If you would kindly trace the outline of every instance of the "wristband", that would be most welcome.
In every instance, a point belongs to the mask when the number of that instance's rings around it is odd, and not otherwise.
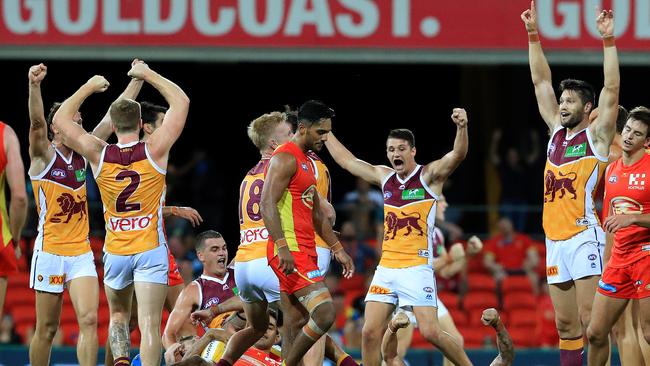
[[[336,243],[330,246],[330,248],[335,254],[344,249],[343,248],[343,247],[339,240]]]
[[[178,216],[179,208],[176,206],[171,206],[171,209],[172,215],[177,216]]]
[[[538,43],[540,42],[539,35],[537,32],[532,32],[534,33],[528,33],[528,39],[529,43]]]
[[[393,330],[390,323],[389,322],[388,329],[392,334],[395,334],[397,330]]]
[[[276,240],[275,243],[277,249],[283,248],[288,246],[288,245],[285,238],[280,238]]]
[[[614,47],[615,45],[615,37],[612,35],[608,35],[610,36],[606,36],[602,37],[604,47]]]

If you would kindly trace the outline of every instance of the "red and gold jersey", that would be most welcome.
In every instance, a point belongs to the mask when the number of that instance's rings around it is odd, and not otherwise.
[[[317,190],[320,196],[326,199],[331,203],[331,177],[328,168],[316,153],[310,150],[306,154],[312,164],[315,173]],[[330,246],[317,234],[315,234],[316,245],[323,248],[330,249]]]
[[[316,183],[315,174],[311,162],[300,148],[291,141],[277,148],[273,154],[288,153],[295,157],[296,165],[296,172],[292,177],[286,190],[277,205],[280,216],[283,233],[290,251],[300,251],[316,258],[315,238],[312,212],[316,190]],[[267,257],[270,261],[277,253],[273,240],[269,237],[267,249]]]
[[[163,228],[162,211],[165,193],[165,177],[166,171],[157,166],[150,156],[145,142],[138,142],[123,145],[119,144],[106,145],[102,153],[98,170],[95,175],[102,199],[106,229],[105,251],[112,254],[121,255],[131,255],[144,252],[165,244],[166,241]]]
[[[600,225],[594,202],[597,187],[607,165],[607,157],[599,156],[594,148],[588,128],[581,131],[569,138],[565,127],[555,130],[548,144],[544,183],[544,195],[543,226],[547,238],[556,241],[566,240],[591,227]]]
[[[430,189],[421,176],[423,166],[418,165],[404,181],[394,172],[387,177],[382,184],[384,199],[384,236],[382,246],[382,254],[379,266],[391,268],[403,268],[421,265],[431,265],[434,257],[435,232],[434,228],[437,197]]]
[[[271,348],[271,352],[266,352],[258,349],[254,347],[250,347],[232,366],[282,366],[282,361],[280,355]]]
[[[610,215],[638,215],[650,213],[650,155],[644,154],[639,161],[629,166],[624,165],[622,159],[618,159],[609,166],[606,173],[604,218]],[[650,254],[650,228],[633,225],[616,231],[610,260],[607,265],[615,268],[623,268]]]
[[[6,193],[5,189],[6,183],[6,171],[7,159],[4,142],[4,133],[6,124],[0,121],[0,251],[10,244],[12,241],[12,237],[10,229],[10,223],[7,211]]]
[[[91,251],[89,240],[89,226],[86,191],[86,160],[74,151],[68,159],[55,147],[55,152],[53,158],[43,172],[34,176],[30,175],[39,219],[38,226],[38,233],[35,243],[35,249],[60,256],[76,256]]]
[[[264,172],[270,159],[264,157],[247,174],[240,185],[239,206],[240,238],[240,242],[235,259],[238,262],[244,262],[265,257],[269,235],[261,215],[260,208],[261,195],[264,183]]]

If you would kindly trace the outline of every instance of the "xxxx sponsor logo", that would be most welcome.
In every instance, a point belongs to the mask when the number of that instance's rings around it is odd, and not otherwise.
[[[557,265],[553,266],[551,266],[547,267],[546,272],[548,277],[556,276],[559,274],[559,270]]]
[[[65,283],[66,275],[50,275],[49,278],[49,284],[52,285],[62,285]]]
[[[380,286],[375,285],[371,285],[373,286],[370,286],[369,293],[372,294],[389,294],[391,293],[390,289],[385,288]]]

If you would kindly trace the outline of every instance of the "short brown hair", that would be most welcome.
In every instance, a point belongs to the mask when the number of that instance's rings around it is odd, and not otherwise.
[[[139,102],[129,99],[119,99],[112,103],[109,111],[111,119],[117,133],[137,132],[141,118],[141,111]]]
[[[646,107],[642,106],[638,106],[631,110],[628,115],[628,120],[633,120],[638,121],[646,125],[648,131],[646,136],[650,136],[650,109]]]
[[[279,112],[271,112],[258,117],[249,124],[247,133],[249,138],[259,150],[265,150],[269,145],[269,140],[277,126],[284,122],[287,122],[287,117],[285,113]]]

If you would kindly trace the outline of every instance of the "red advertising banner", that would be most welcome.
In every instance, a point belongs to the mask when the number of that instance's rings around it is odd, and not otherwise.
[[[526,0],[243,0],[0,0],[0,46],[125,46],[224,47],[296,49],[313,48],[323,49],[470,50],[523,50],[527,48],[526,32],[519,15],[531,4]],[[650,0],[537,0],[539,30],[545,48],[560,50],[596,50],[601,48],[595,22],[597,7],[613,8],[614,12],[618,48],[623,51],[650,51]]]

